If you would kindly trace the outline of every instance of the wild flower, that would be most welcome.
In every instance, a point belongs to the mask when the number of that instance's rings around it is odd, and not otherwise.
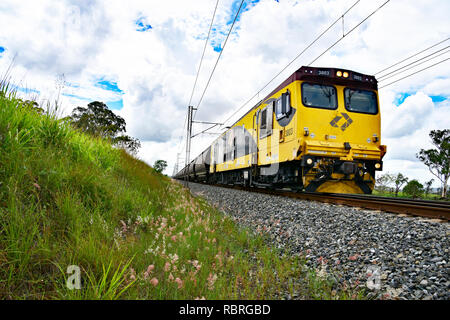
[[[150,281],[151,284],[156,287],[158,284],[158,280],[156,278],[152,278]]]
[[[171,238],[172,241],[176,242],[177,238],[176,234],[175,236],[174,234]]]
[[[222,267],[222,258],[220,254],[220,251],[215,257],[217,260],[218,258],[219,267]]]
[[[130,268],[130,280],[132,281],[136,280],[136,273],[134,269],[132,268]]]
[[[206,300],[204,296],[200,297],[202,298],[196,297],[195,300]]]
[[[214,289],[214,285],[217,279],[217,275],[215,274],[210,273],[207,279],[208,283],[208,288],[209,290],[213,290]]]
[[[180,278],[177,277],[175,280],[175,281],[178,285],[178,289],[181,289],[182,288],[184,283],[183,282]]]
[[[152,273],[155,268],[156,267],[152,264],[148,266],[147,271],[149,274]]]
[[[192,263],[192,264],[198,271],[201,267],[201,263],[200,265],[198,260],[193,260]]]
[[[168,278],[171,283],[174,279],[174,275],[173,277],[172,273],[170,273]]]
[[[122,233],[126,233],[127,231],[127,224],[122,220],[120,220],[120,222],[122,225]]]
[[[166,272],[170,271],[171,267],[171,264],[168,262],[166,262],[164,266],[164,271]]]

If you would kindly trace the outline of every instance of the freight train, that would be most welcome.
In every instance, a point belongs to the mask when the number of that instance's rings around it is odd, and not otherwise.
[[[251,109],[223,133],[204,151],[173,177],[178,179],[216,184],[232,184],[256,187],[277,188],[289,188],[297,191],[343,193],[372,193],[375,182],[375,172],[382,170],[386,146],[381,145],[380,122],[380,113],[377,81],[375,77],[344,69],[307,67],[303,66],[291,75],[266,97]]]

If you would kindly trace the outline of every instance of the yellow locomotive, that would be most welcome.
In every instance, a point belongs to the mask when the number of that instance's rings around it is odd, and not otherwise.
[[[238,184],[257,187],[286,188],[315,192],[350,193],[372,193],[375,181],[375,171],[382,171],[382,159],[386,152],[386,146],[380,145],[380,114],[376,79],[372,76],[361,74],[348,70],[329,68],[301,67],[242,117],[187,166],[176,174],[175,178],[203,182],[223,184]]]

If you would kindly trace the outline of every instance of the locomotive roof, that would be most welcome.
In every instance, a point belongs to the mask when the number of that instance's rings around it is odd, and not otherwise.
[[[302,66],[268,94],[265,98],[261,100],[230,126],[232,127],[254,109],[260,105],[274,94],[291,83],[298,80],[305,81],[311,81],[325,84],[332,84],[346,86],[350,86],[356,89],[367,89],[378,90],[378,82],[374,76],[358,73],[351,70],[336,68],[310,67]],[[339,70],[342,73],[346,72],[349,76],[347,78],[335,76]]]

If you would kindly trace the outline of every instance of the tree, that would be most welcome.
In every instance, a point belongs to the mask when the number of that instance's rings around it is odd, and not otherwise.
[[[419,198],[422,194],[424,190],[423,189],[423,185],[416,180],[414,179],[410,181],[409,181],[407,185],[403,188],[403,192],[413,198]]]
[[[156,161],[155,162],[153,167],[158,173],[162,173],[165,170],[167,166],[167,162],[164,160],[158,160]]]
[[[387,173],[380,175],[376,180],[376,189],[381,192],[385,192],[389,190],[389,184],[393,182],[394,180],[394,176],[388,173]]]
[[[395,185],[395,195],[397,198],[398,194],[398,193],[403,184],[407,183],[408,182],[408,178],[402,175],[402,173],[398,173],[397,176],[394,177],[393,181]]]
[[[440,180],[442,184],[442,191],[441,195],[444,199],[447,194],[447,184],[450,177],[450,129],[443,130],[432,130],[429,135],[432,141],[432,143],[437,149],[429,149],[427,150],[421,149],[419,153],[416,155],[418,159],[428,166],[430,172]]]
[[[86,108],[82,107],[76,107],[69,118],[70,122],[77,128],[84,132],[94,136],[99,136],[106,139],[109,139],[113,145],[126,150],[132,154],[136,154],[141,145],[139,140],[123,134],[126,130],[126,123],[124,119],[108,109],[107,105],[102,102],[95,101],[88,104]]]
[[[141,146],[140,142],[137,138],[133,138],[127,135],[121,135],[123,136],[119,136],[114,139],[114,145],[115,145],[120,148],[127,150],[130,154],[135,155],[137,154],[138,150]]]
[[[430,192],[432,183],[434,182],[434,179],[432,179],[428,181],[425,184],[425,196],[427,196]]]
[[[119,116],[115,115],[112,111],[108,109],[107,105],[102,102],[95,101],[88,104],[87,108],[81,107],[76,107],[72,112],[71,118],[72,122],[76,127],[89,134],[106,138],[114,138],[118,133],[126,131],[126,124],[124,119]]]

